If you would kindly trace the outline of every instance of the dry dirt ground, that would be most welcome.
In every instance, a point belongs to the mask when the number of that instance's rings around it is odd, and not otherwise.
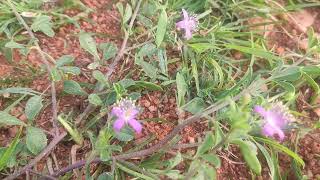
[[[145,128],[142,136],[136,137],[136,141],[142,141],[146,135],[155,135],[156,139],[154,143],[163,138],[174,126],[178,120],[188,116],[188,114],[177,115],[176,110],[175,93],[173,89],[171,92],[152,92],[142,96],[138,102],[140,106],[144,108],[144,113],[139,117],[142,119],[149,119],[161,117],[167,120],[162,123],[148,121],[144,124]],[[72,25],[67,25],[56,29],[56,36],[53,38],[49,38],[41,34],[37,34],[42,49],[56,59],[62,55],[72,54],[75,58],[75,65],[82,69],[82,74],[75,79],[82,82],[94,82],[90,71],[87,66],[92,60],[89,54],[81,49],[77,36],[74,35],[80,31]],[[88,32],[101,33],[105,35],[96,37],[96,42],[113,42],[119,45],[122,37],[118,19],[117,21],[118,14],[113,5],[113,1],[99,0],[83,0],[83,3],[91,8],[96,9],[88,17],[93,20],[93,24],[84,21],[80,21],[81,29]],[[320,131],[316,130],[311,132],[299,141],[299,152],[306,164],[304,171],[311,179],[320,178]],[[218,175],[219,179],[250,179],[251,176],[246,167],[241,156],[236,147],[231,147],[230,151],[226,152],[220,152],[222,159],[222,166],[218,171]],[[291,50],[301,49],[298,42],[283,32],[283,26],[293,37],[298,37],[301,33],[301,29],[294,28],[292,24],[283,24],[280,26],[273,26],[268,34],[269,44],[278,54],[285,54],[286,51]],[[70,163],[72,143],[66,141],[60,143],[49,157],[55,161],[58,167],[64,167]],[[58,96],[59,112],[67,112],[71,110],[82,111],[86,104],[83,99],[78,99],[71,96]],[[185,128],[181,134],[183,138],[181,143],[195,143],[204,133],[206,124],[199,123]],[[300,111],[308,114],[305,124],[319,120],[319,116],[315,113],[313,109],[308,108],[307,103],[309,97],[305,97],[305,93],[301,92],[297,102]],[[0,77],[5,78],[16,76],[18,78],[24,76],[24,73],[15,73],[19,71],[11,65],[7,63],[4,57],[0,56]],[[36,121],[36,125],[48,131],[49,141],[51,138],[50,133],[52,129],[50,121],[51,117],[51,111],[50,106],[44,109],[39,117]],[[26,62],[35,68],[39,68],[40,63],[39,58],[36,52],[31,52],[26,59],[22,57],[16,51],[14,60],[23,68],[23,62]],[[0,146],[6,146],[15,135],[18,129],[15,127],[0,128]],[[46,90],[49,86],[48,78],[44,76],[38,76],[29,83],[29,87],[41,92]],[[23,103],[11,111],[11,114],[26,122],[26,118],[23,112]],[[90,143],[86,142],[84,146],[77,150],[77,160],[83,159],[85,154],[90,150]],[[316,20],[311,23],[316,32],[320,32],[320,18],[315,18]],[[282,170],[288,169],[288,158],[284,157],[280,161]],[[309,9],[308,12],[317,17],[320,17],[320,9]],[[37,168],[41,171],[47,163],[47,158],[38,163]],[[268,170],[266,165],[263,169],[263,175],[258,179],[268,179]],[[6,103],[6,99],[2,97],[0,100],[0,106],[2,110]],[[64,12],[70,16],[77,14],[76,9]],[[170,67],[172,73],[175,71],[177,64]],[[134,64],[126,63],[125,70]],[[61,91],[61,85],[58,85],[58,95]],[[101,68],[102,73],[106,71],[106,68]],[[294,137],[295,133],[292,133],[290,137]],[[188,150],[195,151],[193,148]],[[107,6],[112,8],[107,9]]]

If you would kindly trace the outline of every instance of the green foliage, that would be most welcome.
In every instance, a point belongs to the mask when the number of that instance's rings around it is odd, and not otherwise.
[[[11,115],[6,112],[0,111],[0,124],[7,125],[15,125],[26,126],[26,124],[20,120],[15,117]]]
[[[97,49],[96,43],[95,41],[90,34],[83,32],[82,31],[79,35],[79,39],[80,45],[83,49],[90,53],[96,60],[100,60],[100,59]]]
[[[115,57],[117,52],[118,52],[118,50],[117,46],[113,43],[103,43],[99,44],[99,49],[101,49],[102,50],[103,58],[101,59],[106,60],[110,60],[110,59]]]
[[[244,159],[249,167],[255,174],[260,175],[261,173],[261,165],[257,157],[257,148],[254,143],[253,143],[249,141],[242,141],[238,140],[240,141],[233,141],[233,143],[235,143],[239,145],[242,156],[243,154]]]
[[[76,143],[80,145],[82,145],[83,141],[83,137],[76,128],[72,128],[72,126],[67,121],[63,115],[59,115],[58,118],[58,120],[62,125],[68,132]]]
[[[37,17],[36,18],[31,26],[31,29],[36,32],[39,31],[43,32],[45,34],[50,37],[53,37],[55,33],[54,32],[52,29],[53,23],[52,25],[51,18],[49,16],[43,15],[41,15]]]
[[[156,36],[155,40],[156,38],[156,43],[158,47],[160,46],[163,40],[165,35],[168,21],[167,16],[166,10],[164,9],[162,9],[160,13],[158,22],[157,27]]]
[[[306,33],[308,39],[306,52],[294,50],[285,56],[276,54],[264,38],[252,28],[257,25],[249,23],[252,17],[280,17],[282,13],[320,4],[298,1],[288,1],[288,5],[283,7],[262,1],[229,0],[225,1],[199,0],[174,0],[166,1],[144,0],[134,16],[139,1],[116,2],[116,7],[120,15],[121,37],[129,36],[128,42],[124,48],[118,49],[118,43],[106,42],[98,44],[94,38],[109,36],[110,34],[87,32],[80,28],[77,20],[95,24],[88,14],[91,10],[79,1],[71,0],[60,2],[51,11],[42,11],[41,6],[48,2],[40,0],[10,0],[24,20],[38,38],[38,32],[55,39],[55,29],[61,25],[71,22],[78,30],[79,43],[83,51],[87,52],[91,63],[86,68],[75,66],[79,62],[71,55],[63,55],[57,59],[50,56],[50,51],[45,54],[51,66],[48,81],[53,81],[57,88],[58,103],[68,96],[73,100],[81,98],[81,107],[58,108],[58,121],[76,143],[81,147],[88,163],[98,157],[104,162],[92,173],[89,163],[86,164],[86,178],[96,178],[100,180],[133,178],[138,179],[193,179],[198,180],[217,179],[217,169],[221,167],[221,160],[218,155],[221,150],[229,151],[230,144],[238,148],[249,170],[255,175],[261,175],[262,163],[266,160],[271,179],[281,179],[285,174],[279,171],[278,151],[292,158],[292,165],[297,179],[305,178],[302,169],[305,165],[303,159],[296,153],[298,149],[268,138],[262,138],[260,131],[264,121],[253,114],[254,105],[262,105],[277,101],[283,101],[297,116],[305,114],[296,112],[295,102],[302,86],[311,88],[312,96],[307,103],[314,107],[320,94],[319,80],[320,68],[316,62],[319,52],[319,41],[316,33],[311,27]],[[0,147],[0,171],[23,164],[38,154],[48,145],[46,131],[40,128],[36,120],[44,107],[52,105],[49,91],[38,92],[32,89],[19,86],[10,81],[8,88],[0,90],[6,108],[0,112],[0,127],[20,126],[21,129],[6,147]],[[201,123],[201,130],[205,124],[205,137],[197,137],[195,154],[183,151],[171,151],[171,147],[181,139],[174,138],[148,157],[128,161],[124,159],[116,160],[112,156],[143,150],[157,142],[147,128],[153,123],[169,123],[178,126],[184,123],[183,116],[186,112],[189,118],[193,113]],[[0,51],[12,68],[22,69],[15,61],[15,52],[26,59],[36,40],[26,36],[21,22],[15,17],[9,2],[5,0],[0,6]],[[147,99],[158,108],[178,104],[169,113],[176,111],[180,119],[165,119],[167,112],[160,109],[149,119],[149,114],[141,107],[142,120],[144,127],[143,135],[150,136],[141,138],[127,125],[118,132],[113,131],[113,118],[110,113],[113,105],[122,98],[137,100],[142,97],[141,105]],[[185,30],[178,30],[175,25],[182,17],[181,9],[184,9],[199,22],[192,39],[186,41],[183,36]],[[10,111],[17,106],[22,107],[28,122],[22,121]],[[114,67],[108,65],[117,55],[121,59],[111,77],[104,75]],[[62,13],[69,8],[81,11],[78,15],[71,17]],[[24,65],[22,71],[32,71],[37,76],[37,69]],[[302,125],[296,122],[286,128],[301,129]],[[151,91],[161,94],[158,101],[154,101]],[[79,75],[88,79],[86,83],[76,80]],[[168,97],[176,96],[176,102],[172,102],[172,98],[166,103],[162,103]],[[82,107],[88,104],[96,109],[88,111]],[[191,128],[196,128],[200,124],[194,123]],[[319,127],[319,123],[311,127],[315,128]],[[76,117],[83,118],[81,122]],[[90,139],[91,147],[87,144]]]
[[[68,80],[64,81],[64,91],[69,94],[76,95],[85,95],[87,94],[81,87],[78,82],[71,80]]]
[[[12,159],[13,155],[13,154],[20,140],[19,137],[20,139],[21,131],[22,130],[21,128],[18,134],[17,132],[17,134],[10,144],[5,150],[1,155],[0,153],[0,171],[4,169],[7,165],[11,157]]]
[[[42,101],[42,100],[41,96],[34,96],[32,97],[27,101],[25,109],[25,113],[29,121],[34,120],[34,119],[38,114],[41,110],[43,106]]]
[[[47,145],[47,138],[45,134],[42,129],[33,127],[27,127],[26,130],[26,144],[29,151],[36,155],[42,151]]]

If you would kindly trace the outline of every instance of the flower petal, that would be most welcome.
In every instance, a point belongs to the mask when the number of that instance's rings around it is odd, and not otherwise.
[[[192,33],[190,29],[186,28],[185,31],[185,38],[188,40],[192,38]]]
[[[111,114],[114,116],[121,117],[123,113],[122,109],[119,107],[113,107],[111,111]]]
[[[123,119],[118,118],[115,122],[114,121],[113,127],[115,131],[119,132],[124,125],[125,124],[125,120]]]
[[[262,132],[265,136],[270,137],[275,137],[273,136],[278,135],[279,139],[282,141],[284,139],[285,135],[283,131],[278,127],[273,126],[270,124],[266,123],[263,127]]]
[[[128,123],[137,133],[141,133],[142,129],[142,126],[140,122],[134,119],[130,119],[129,121],[128,119]]]
[[[268,113],[268,111],[267,111],[261,106],[255,106],[254,109],[254,111],[264,117],[264,118],[267,117]]]
[[[184,20],[188,20],[189,18],[187,11],[184,9],[182,9]]]
[[[184,20],[182,21],[180,21],[176,23],[176,27],[179,29],[183,29],[187,27],[186,26],[185,24],[186,24]]]

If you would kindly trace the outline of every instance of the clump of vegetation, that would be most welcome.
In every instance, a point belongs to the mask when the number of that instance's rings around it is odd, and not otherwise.
[[[19,127],[15,137],[4,147],[0,148],[0,171],[4,178],[13,179],[25,174],[32,174],[48,178],[77,179],[84,177],[88,179],[125,179],[128,175],[140,179],[217,179],[217,169],[221,168],[221,158],[218,153],[233,147],[237,147],[252,177],[263,175],[262,167],[267,167],[270,179],[286,179],[289,172],[280,172],[278,154],[284,154],[291,159],[294,175],[298,179],[308,178],[302,171],[305,165],[304,161],[297,153],[297,145],[288,142],[288,134],[294,131],[302,135],[318,126],[307,126],[297,120],[305,115],[297,110],[296,101],[301,87],[309,87],[313,92],[309,102],[310,106],[315,107],[320,91],[318,83],[320,68],[316,60],[319,52],[319,40],[311,27],[303,34],[307,39],[307,47],[305,51],[294,50],[285,56],[277,53],[269,46],[263,30],[254,27],[275,24],[276,17],[308,7],[320,5],[316,3],[289,1],[285,6],[275,1],[241,0],[201,1],[172,0],[168,1],[136,0],[116,3],[123,39],[120,46],[113,42],[98,43],[95,38],[98,34],[82,30],[79,21],[91,20],[87,14],[96,12],[77,1],[68,0],[62,4],[56,3],[50,11],[40,10],[47,2],[39,0],[6,0],[0,3],[0,43],[1,53],[10,65],[17,66],[13,54],[16,50],[25,59],[32,49],[36,51],[43,66],[39,67],[47,74],[32,72],[34,78],[41,74],[50,86],[41,93],[31,88],[14,85],[3,87],[0,92],[8,100],[10,94],[15,94],[13,102],[0,111],[0,128]],[[138,119],[146,110],[135,102],[154,91],[164,94],[174,92],[177,119],[170,132],[156,142],[147,134],[149,119]],[[90,57],[90,62],[85,68],[76,66],[77,59],[72,55],[66,54],[56,59],[43,49],[39,42],[38,35],[56,38],[55,29],[70,24],[80,30],[77,36],[82,51]],[[73,144],[72,148],[87,147],[83,160],[74,161],[64,167],[38,171],[34,166],[56,148],[63,140]],[[200,122],[205,122],[204,137],[198,137],[198,143],[184,144],[178,143],[182,138],[181,130],[189,126],[200,126]],[[78,111],[62,111],[57,101],[67,97],[82,100],[86,107]],[[49,132],[36,123],[46,107],[50,107],[51,121],[52,126]],[[22,106],[27,120],[23,121],[9,112],[17,106]],[[85,13],[71,17],[63,13],[67,9],[75,9]],[[255,17],[271,19],[271,22],[254,24],[248,23]],[[93,81],[86,83],[78,79],[83,74],[92,77]],[[195,148],[193,153],[172,149]],[[135,141],[140,136],[145,136],[144,141]],[[94,168],[90,167],[92,163],[99,164]],[[130,67],[125,68],[127,60]],[[56,89],[63,86],[62,91]],[[173,65],[179,68],[169,68]]]

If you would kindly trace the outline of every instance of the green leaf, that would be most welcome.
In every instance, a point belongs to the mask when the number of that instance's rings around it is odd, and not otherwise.
[[[82,145],[83,143],[83,137],[81,133],[79,133],[79,131],[75,128],[73,129],[64,118],[64,117],[61,116],[63,115],[59,115],[58,118],[58,120],[68,132],[71,136],[74,141],[79,145]]]
[[[216,169],[213,167],[206,164],[205,165],[204,163],[203,168],[201,168],[201,172],[202,170],[203,172],[204,173],[206,178],[205,179],[215,180],[217,175],[216,174]]]
[[[103,60],[108,60],[115,57],[117,53],[118,49],[116,45],[113,43],[101,43],[99,46],[99,47],[103,52]]]
[[[221,161],[219,157],[215,154],[205,154],[201,155],[201,158],[204,158],[202,159],[210,163],[216,167],[216,168],[220,168],[221,166]]]
[[[295,160],[301,165],[304,167],[305,165],[304,160],[300,158],[298,154],[295,153],[286,147],[273,140],[268,139],[264,138],[255,137],[253,138],[257,140],[258,141],[263,142],[270,145],[275,148],[282,151],[293,158]]]
[[[177,92],[178,103],[178,107],[181,107],[185,102],[184,98],[187,92],[187,84],[185,80],[183,75],[182,74],[178,72],[176,76]]]
[[[102,129],[99,133],[99,135],[97,140],[95,144],[95,147],[99,154],[100,154],[100,158],[104,161],[106,161],[110,159],[111,152],[109,148],[108,147],[110,143],[111,134],[110,134],[104,129]]]
[[[235,140],[237,141],[233,141],[234,143],[239,145],[241,153],[243,156],[246,162],[249,167],[255,174],[260,175],[261,173],[261,165],[257,157],[257,148],[254,143],[253,143],[249,141]]]
[[[52,24],[51,19],[50,17],[45,15],[40,15],[42,16],[38,16],[35,20],[31,26],[31,29],[36,32],[39,31],[43,32],[45,34],[50,37],[53,37],[55,33],[54,32],[52,29]]]
[[[285,98],[287,100],[292,100],[295,96],[295,89],[294,85],[291,84],[291,83],[284,81],[274,81],[279,85],[288,92],[286,93]]]
[[[167,57],[166,50],[164,49],[159,49],[158,52],[157,57],[158,55],[159,61],[159,65],[161,72],[162,73],[166,75],[168,75],[168,71],[167,64],[168,66]]]
[[[275,169],[274,163],[271,157],[265,147],[256,142],[256,144],[264,156],[266,160],[269,167],[270,175],[272,180],[274,180],[278,179],[276,173],[275,174],[276,170],[276,167]]]
[[[195,114],[203,110],[205,106],[205,103],[203,99],[198,97],[197,97],[193,99],[186,104],[181,107],[186,111],[191,112],[189,113]]]
[[[134,137],[133,133],[134,135],[133,129],[132,131],[129,127],[125,126],[127,127],[122,128],[120,132],[116,132],[115,135],[115,136],[119,141],[123,141],[127,142],[132,140]]]
[[[280,81],[284,80],[282,81],[292,81],[290,82],[298,80],[301,76],[302,75],[299,67],[289,67],[291,68],[287,68],[279,73],[275,76],[272,78],[275,80]]]
[[[104,85],[107,85],[108,83],[107,79],[106,78],[102,72],[97,70],[93,71],[93,74],[92,74],[95,79],[99,82]]]
[[[90,94],[88,97],[89,102],[94,105],[99,106],[101,106],[103,103],[99,96],[96,94]]]
[[[222,88],[223,86],[223,82],[224,84],[225,79],[222,68],[221,67],[218,62],[211,58],[205,58],[205,61],[208,62],[209,66],[213,67],[211,68],[216,70],[214,71],[217,72],[219,79],[218,78],[219,83],[218,88]]]
[[[134,80],[130,79],[123,79],[118,82],[122,87],[126,89],[137,84],[136,83]]]
[[[137,177],[136,179],[152,180],[153,180],[155,179],[148,176],[135,171],[129,168],[125,167],[126,166],[119,164],[121,163],[117,163],[117,167],[121,169],[123,171],[127,173],[133,175],[131,176]]]
[[[126,24],[124,23],[128,22],[132,15],[132,8],[131,7],[127,2],[126,7],[123,18],[123,23]]]
[[[5,47],[10,48],[14,49],[13,48],[21,49],[25,48],[23,45],[13,41],[13,40],[10,41],[5,44]]]
[[[64,55],[62,56],[57,60],[55,64],[56,64],[56,67],[60,67],[71,64],[72,62],[73,64],[74,58],[72,55]]]
[[[198,147],[197,151],[196,156],[199,156],[205,153],[209,150],[214,146],[214,142],[213,135],[211,133],[207,133],[203,143]]]
[[[158,85],[151,82],[141,81],[135,81],[135,86],[141,87],[147,89],[147,90],[156,91],[163,91],[162,87]]]
[[[153,43],[149,43],[145,45],[139,50],[137,57],[138,56],[139,57],[150,56],[154,54],[155,53],[156,53],[157,48]]]
[[[90,34],[83,32],[81,32],[79,36],[80,46],[88,52],[93,56],[94,56],[95,59],[100,60],[97,50],[96,43],[94,39],[92,38]]]
[[[113,180],[114,179],[112,175],[110,173],[106,172],[105,172],[101,174],[100,174],[97,179],[98,180]]]
[[[20,140],[19,138],[21,134],[22,129],[20,129],[20,130],[13,140],[12,141],[8,147],[8,149],[7,147],[5,151],[0,157],[0,171],[2,171],[7,165],[9,161],[12,157],[12,155],[13,155],[16,148]]]
[[[66,74],[79,75],[81,72],[80,68],[73,66],[62,66],[64,67],[59,67],[59,70],[64,71],[62,72]]]
[[[156,41],[155,41],[158,47],[160,46],[164,38],[166,32],[167,24],[167,15],[165,9],[162,9],[162,10],[159,17],[157,26],[156,37]]]
[[[158,70],[158,69],[151,64],[141,59],[139,60],[137,60],[136,63],[137,64],[141,66],[143,70],[146,74],[148,76],[153,79],[156,78]]]
[[[122,18],[124,15],[124,8],[122,3],[120,2],[119,1],[116,5],[117,8]]]
[[[76,81],[71,80],[67,80],[65,81],[64,82],[64,91],[69,94],[78,95],[87,95],[87,94]]]
[[[22,88],[16,87],[14,88],[8,88],[0,90],[0,94],[8,93],[17,94],[24,94],[31,95],[42,94],[29,88]]]
[[[134,101],[137,101],[140,97],[141,99],[141,93],[137,92],[133,92],[129,94],[128,93],[128,98]]]
[[[225,136],[223,133],[223,132],[220,126],[218,121],[214,121],[214,128],[215,132],[214,137],[214,145],[216,145],[220,143],[223,139]]]
[[[313,88],[314,92],[316,95],[320,94],[320,88],[317,82],[310,76],[306,73],[303,73],[303,76],[310,86]]]
[[[27,127],[26,132],[26,143],[28,150],[34,154],[35,155],[36,155],[42,151],[47,145],[47,138],[45,134],[42,129],[37,128],[33,127],[29,126],[31,127]]]
[[[165,175],[169,177],[169,178],[174,180],[179,179],[183,179],[184,177],[185,176],[181,175],[179,170],[167,170],[169,171],[165,171]]]
[[[196,53],[200,54],[210,49],[215,49],[216,47],[214,44],[210,43],[191,43],[193,44],[188,44],[188,46],[190,46]]]
[[[58,68],[53,67],[51,70],[51,77],[52,81],[56,82],[61,80],[61,76],[58,70],[56,69]]]
[[[176,156],[177,157],[173,157],[175,158],[169,160],[169,165],[167,169],[171,169],[178,165],[179,163],[183,161],[183,160],[182,156],[180,152],[178,152]]]
[[[283,60],[279,57],[261,48],[254,48],[242,46],[231,44],[225,44],[226,48],[234,49],[242,52],[250,54],[267,59],[271,65],[272,63],[273,62],[269,60],[280,61]]]
[[[197,93],[200,93],[199,78],[198,68],[196,59],[195,58],[193,53],[189,53],[192,55],[190,55],[191,61],[192,75],[195,81]],[[222,81],[223,83],[223,80]]]
[[[26,126],[26,124],[15,117],[5,112],[1,111],[0,112],[0,124],[11,125],[17,125]]]
[[[41,110],[43,106],[42,101],[42,100],[41,96],[34,96],[32,97],[27,101],[25,109],[25,113],[28,119],[29,120],[33,120],[38,114]]]

